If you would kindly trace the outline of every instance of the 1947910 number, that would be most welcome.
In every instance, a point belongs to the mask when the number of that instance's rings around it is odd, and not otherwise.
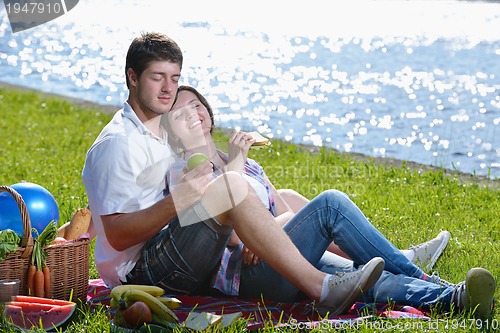
[[[499,327],[499,323],[497,319],[490,319],[486,320],[476,319],[471,318],[469,319],[459,319],[445,320],[445,328],[455,330],[460,328],[463,329],[471,329],[475,328],[481,330],[491,330],[489,329],[497,330]]]
[[[6,9],[9,14],[11,13],[18,14],[24,13],[29,14],[27,13],[34,14],[32,13],[47,14],[57,14],[63,11],[62,5],[58,2],[52,3],[32,2],[22,4],[18,3],[6,3]]]

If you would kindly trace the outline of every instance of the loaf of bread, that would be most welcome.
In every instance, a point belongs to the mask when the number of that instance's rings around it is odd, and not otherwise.
[[[64,236],[61,236],[69,240],[76,239],[88,232],[89,227],[91,220],[91,211],[87,208],[79,208],[74,214],[70,222],[62,226],[59,230],[62,234],[64,231]],[[63,229],[63,231],[60,230]]]

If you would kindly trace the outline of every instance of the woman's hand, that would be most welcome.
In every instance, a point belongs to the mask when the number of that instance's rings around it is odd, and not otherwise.
[[[240,238],[239,237],[234,230],[233,230],[230,237],[228,242],[228,246],[238,246],[241,242]]]
[[[227,171],[235,171],[241,173],[243,172],[245,163],[248,156],[248,152],[251,146],[255,141],[251,136],[244,132],[236,131],[231,134],[229,141],[228,148],[228,160],[229,162],[226,168]]]
[[[259,262],[260,258],[256,255],[248,248],[244,245],[243,246],[242,252],[243,254],[243,263],[246,265],[255,265]]]

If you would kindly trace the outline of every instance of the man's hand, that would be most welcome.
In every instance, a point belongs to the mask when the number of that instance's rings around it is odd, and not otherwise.
[[[194,204],[203,196],[212,178],[213,169],[213,165],[208,161],[199,165],[190,171],[183,171],[183,175],[179,175],[180,181],[176,185],[171,188],[171,194],[178,214]]]
[[[244,132],[237,131],[232,133],[230,138],[228,148],[228,160],[229,162],[227,166],[227,171],[235,171],[239,173],[242,173],[244,169],[244,165],[248,156],[248,152],[251,146],[255,141],[251,136]]]
[[[259,261],[261,259],[248,248],[244,245],[242,250],[243,254],[243,263],[246,265],[256,265]]]

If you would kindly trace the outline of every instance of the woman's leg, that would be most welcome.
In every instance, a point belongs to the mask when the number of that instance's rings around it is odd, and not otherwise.
[[[456,287],[451,286],[446,287],[420,279],[407,276],[403,274],[394,274],[387,271],[384,271],[372,289],[369,290],[360,297],[359,301],[370,303],[389,303],[412,306],[426,310],[438,304],[442,304],[444,310],[449,310]],[[330,252],[325,252],[324,256],[321,258],[316,267],[322,271],[332,274],[341,271],[349,272],[354,270],[352,261],[340,257]]]
[[[294,213],[296,213],[311,201],[299,193],[293,190],[289,189],[280,189],[278,191],[283,199],[288,205]],[[333,241],[328,247],[327,250],[343,258],[350,259]]]
[[[430,271],[446,247],[450,237],[450,233],[447,231],[441,231],[436,237],[426,242],[413,246],[408,249],[400,250],[411,262]],[[311,201],[294,190],[288,189],[280,189],[279,192],[281,196],[294,212],[296,213]],[[336,254],[347,259],[351,259],[333,242],[328,246],[328,251]]]
[[[409,262],[407,258],[397,249],[372,225],[368,221],[357,207],[342,193],[334,190],[324,192],[310,202],[293,217],[283,228],[303,256],[312,264],[316,266],[333,240],[351,257],[356,265],[362,265],[375,257],[382,257],[386,262],[386,269],[396,274],[402,274],[419,278],[424,276],[423,272],[417,267]],[[285,281],[262,261],[258,265],[243,267],[240,290],[242,295],[248,297],[259,297],[255,290],[262,291],[265,297],[282,300],[294,299],[298,291]]]
[[[362,213],[346,195],[337,191],[327,191],[311,201],[297,216],[284,227],[287,232],[295,243],[307,243],[306,239],[298,240],[307,233],[302,227],[307,223],[317,224],[326,223],[318,226],[322,235],[312,239],[311,243],[321,243],[320,238],[335,239],[342,249],[352,257],[355,263],[361,266],[373,257],[378,256],[385,260],[385,270],[373,288],[363,294],[361,300],[368,302],[391,302],[429,309],[438,304],[449,310],[456,287],[444,287],[437,284],[422,280],[423,272],[409,261],[406,257],[380,234],[366,219]],[[355,269],[350,261],[326,251],[315,265],[319,270],[332,274],[339,272],[349,272]]]
[[[374,257],[382,257],[385,261],[386,270],[371,289],[361,297],[364,301],[375,302],[394,302],[398,304],[409,305],[426,309],[440,305],[442,310],[449,310],[452,304],[459,310],[473,311],[479,303],[485,309],[480,315],[484,316],[488,315],[495,288],[495,284],[492,274],[486,270],[472,269],[467,275],[466,284],[445,286],[422,280],[425,275],[422,270],[414,265],[377,230],[364,216],[355,204],[343,193],[336,191],[326,191],[314,199],[300,211],[283,228],[304,257],[322,271],[335,274],[343,274],[339,271],[349,272],[353,270],[349,263],[328,252],[323,252],[334,238],[339,245],[360,267]],[[241,278],[242,286],[242,296],[259,297],[252,289],[257,283],[265,298],[280,300],[291,300],[300,293],[292,287],[287,289],[281,282],[278,275],[262,261],[258,265],[246,267],[242,272]]]
[[[402,274],[419,278],[423,276],[423,272],[413,264],[403,255],[370,223],[359,209],[344,193],[334,190],[326,191],[310,201],[293,191],[288,190],[279,192],[285,195],[286,200],[290,200],[293,209],[304,208],[298,210],[297,216],[292,219],[296,225],[298,220],[309,220],[313,223],[324,222],[317,227],[326,231],[331,239],[358,265],[365,263],[372,258],[378,256],[383,258],[386,262],[386,269],[396,274]],[[320,215],[316,220],[311,214]],[[326,206],[331,208],[330,215]],[[291,228],[287,223],[284,228]]]
[[[422,270],[413,264],[391,243],[369,222],[360,210],[344,193],[334,190],[330,190],[322,193],[314,199],[296,215],[293,220],[298,219],[303,221],[299,225],[306,222],[312,222],[319,229],[326,239],[331,239],[351,258],[356,265],[362,265],[375,257],[382,257],[385,261],[385,270],[397,274],[404,274],[411,277],[421,278],[425,275]],[[295,233],[302,233],[301,228],[294,227],[287,231],[288,224],[284,226],[288,234]]]
[[[287,302],[295,300],[300,291],[275,271],[261,259],[257,265],[244,265],[241,272],[239,296],[246,298],[261,298]],[[311,264],[316,265],[333,240],[324,237],[318,233],[319,228],[313,223],[301,223],[303,232],[310,237],[302,241],[297,237],[293,237],[289,235],[292,241],[297,247],[300,252]],[[349,262],[352,269],[352,261],[337,256],[340,265],[339,270],[346,268],[342,266],[345,262]],[[290,226],[297,222],[301,222],[296,216],[285,225]]]

